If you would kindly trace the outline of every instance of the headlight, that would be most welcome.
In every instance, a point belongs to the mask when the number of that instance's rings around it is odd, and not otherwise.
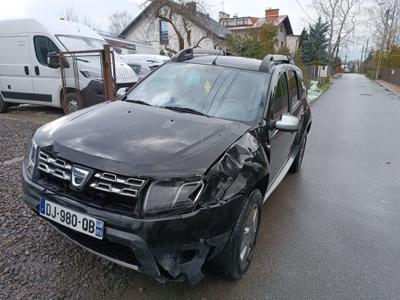
[[[37,153],[38,147],[35,141],[33,139],[27,151],[26,156],[24,162],[25,169],[27,174],[30,179],[32,178],[33,173],[36,163],[37,157]]]
[[[203,188],[203,182],[199,181],[197,182],[193,182],[176,184],[168,182],[160,182],[160,181],[152,184],[149,189],[146,196],[143,207],[143,212],[148,215],[149,214],[162,213],[179,210],[180,211],[185,210],[189,210],[195,207],[198,199]]]
[[[100,72],[88,71],[80,71],[80,72],[84,77],[89,78],[100,80],[102,79],[102,74]]]

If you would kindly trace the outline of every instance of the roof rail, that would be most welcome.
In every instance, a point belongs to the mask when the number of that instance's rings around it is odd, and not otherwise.
[[[208,49],[198,48],[187,48],[178,52],[171,60],[174,61],[180,62],[185,61],[191,59],[196,55],[219,55],[223,56],[227,55],[231,55],[231,53],[226,51],[227,50]]]
[[[284,55],[269,54],[265,56],[265,57],[262,61],[259,70],[261,72],[269,73],[271,70],[273,66],[280,64],[294,64],[294,62],[292,58],[288,56]]]

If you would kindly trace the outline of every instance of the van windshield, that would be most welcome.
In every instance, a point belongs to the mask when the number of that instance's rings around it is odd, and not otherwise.
[[[107,44],[104,40],[102,40],[86,37],[79,36],[63,35],[57,35],[57,37],[60,42],[67,50],[68,51],[77,51],[94,50],[98,50],[103,49],[104,45]]]

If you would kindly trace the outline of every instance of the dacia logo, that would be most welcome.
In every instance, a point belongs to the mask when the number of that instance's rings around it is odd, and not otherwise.
[[[91,172],[90,170],[82,168],[83,167],[73,166],[72,171],[72,178],[71,182],[73,187],[77,189],[81,189],[87,181]]]

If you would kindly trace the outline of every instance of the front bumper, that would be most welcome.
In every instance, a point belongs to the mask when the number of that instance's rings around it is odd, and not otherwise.
[[[68,238],[82,247],[96,254],[113,262],[146,274],[160,282],[187,280],[191,284],[197,284],[204,276],[202,270],[205,261],[219,254],[223,249],[230,235],[231,230],[240,211],[243,200],[242,196],[238,196],[222,205],[207,208],[183,215],[153,219],[137,219],[123,215],[95,208],[73,200],[65,196],[56,194],[29,180],[23,170],[24,202],[39,215],[39,201],[41,197],[78,212],[103,220],[105,224],[103,240],[98,240],[84,234],[75,231],[46,219],[51,225]]]

